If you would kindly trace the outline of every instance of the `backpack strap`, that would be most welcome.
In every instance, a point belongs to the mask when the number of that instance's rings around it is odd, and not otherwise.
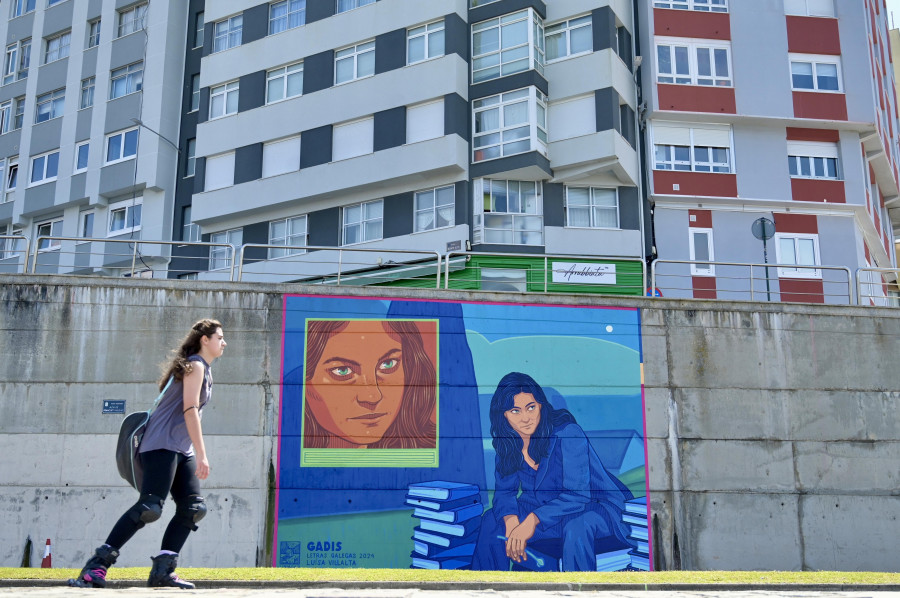
[[[155,401],[152,407],[148,410],[148,414],[153,412],[156,408],[171,385],[174,379],[174,375],[169,377],[169,379],[165,387],[164,387]]]

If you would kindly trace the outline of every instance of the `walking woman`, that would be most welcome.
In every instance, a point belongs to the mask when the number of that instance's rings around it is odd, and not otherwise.
[[[176,511],[163,536],[159,555],[152,558],[152,567],[148,581],[149,587],[175,587],[193,590],[194,584],[180,579],[175,573],[177,558],[191,531],[197,531],[197,524],[206,514],[206,506],[200,492],[199,481],[207,478],[210,472],[201,426],[201,411],[210,399],[212,384],[211,363],[223,354],[226,344],[220,322],[212,319],[204,319],[195,323],[172,356],[159,383],[163,396],[150,418],[139,450],[144,473],[139,500],[118,519],[103,545],[97,548],[76,579],[69,579],[69,585],[76,587],[105,587],[107,569],[115,563],[122,547],[140,528],[161,518],[164,500],[170,493],[176,505]]]

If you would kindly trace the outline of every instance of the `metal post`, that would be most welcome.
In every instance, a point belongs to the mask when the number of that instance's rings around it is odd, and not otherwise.
[[[769,269],[767,264],[765,267],[766,288],[767,292],[767,302],[771,302],[770,288]],[[765,236],[762,241],[763,241],[764,259],[764,263],[768,264],[767,257],[767,244]]]

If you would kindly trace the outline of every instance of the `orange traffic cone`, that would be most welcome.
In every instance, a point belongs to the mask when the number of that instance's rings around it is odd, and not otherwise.
[[[51,545],[51,540],[48,538],[46,541],[45,551],[42,560],[41,564],[41,568],[52,568]]]

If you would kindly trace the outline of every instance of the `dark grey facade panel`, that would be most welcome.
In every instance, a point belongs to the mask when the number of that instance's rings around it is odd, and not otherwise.
[[[78,142],[88,139],[91,135],[91,125],[93,108],[88,108],[78,111],[76,114],[76,119],[75,140]]]
[[[565,185],[557,183],[544,182],[542,187],[543,197],[544,221],[544,226],[552,226],[561,227],[565,226],[566,221],[565,206]]]
[[[544,246],[520,245],[483,244],[474,245],[472,249],[474,252],[495,253],[533,254],[542,254],[546,252]]]
[[[117,11],[123,8],[128,7],[134,4],[136,4],[136,0],[116,0],[115,7]]]
[[[379,74],[404,67],[406,64],[406,29],[400,29],[376,36],[375,43],[375,74]]]
[[[384,239],[406,235],[413,233],[414,203],[414,194],[411,192],[385,197],[383,201],[384,210],[383,225],[383,237]]]
[[[596,130],[598,132],[604,131],[612,129],[617,131],[621,131],[619,104],[619,96],[617,91],[613,87],[608,87],[603,89],[595,90]]]
[[[86,50],[82,53],[81,76],[82,79],[96,75],[98,49],[98,45],[94,47]]]
[[[378,151],[404,145],[406,142],[406,106],[402,106],[388,110],[374,113],[374,142],[373,147],[374,151]]]
[[[4,204],[0,204],[0,221],[9,221],[12,217],[14,204],[11,202],[9,202]]]
[[[0,101],[4,101],[26,95],[27,78],[6,85],[0,88]]]
[[[242,45],[264,38],[268,35],[269,3],[254,6],[248,9],[244,10],[242,24]]]
[[[214,35],[214,23],[210,22],[204,22],[204,42],[202,50],[202,56],[207,56],[211,54],[212,50]]]
[[[32,36],[33,22],[36,13],[34,11],[8,21],[7,38],[7,45]],[[37,62],[34,58],[38,55],[35,50],[40,44],[35,44],[36,40],[32,40],[32,51],[35,52],[32,56],[32,65],[36,66]],[[10,3],[6,2],[4,7],[0,7],[0,11],[10,11]]]
[[[456,93],[444,95],[444,135],[458,134],[464,140],[469,141],[470,136],[469,113],[470,115],[469,103],[463,98]]]
[[[472,202],[469,197],[470,193],[470,186],[468,180],[464,180],[455,183],[455,225],[461,225],[463,224],[471,226],[472,222]]]
[[[197,157],[195,163],[195,175],[193,178],[193,193],[196,194],[204,192],[205,182],[205,175],[206,157]]]
[[[31,155],[36,155],[56,149],[60,148],[60,142],[63,118],[56,118],[31,127],[31,142],[29,150]],[[20,172],[24,174],[29,170],[21,166],[25,161],[20,159]],[[65,167],[61,171],[66,172]]]
[[[640,200],[638,196],[638,189],[635,187],[618,187],[619,203],[619,223],[621,229],[630,230],[640,230]]]
[[[303,93],[307,94],[334,86],[334,50],[328,50],[317,54],[306,57],[304,61],[303,86]]]
[[[444,21],[445,30],[444,35],[445,48],[443,54],[447,55],[455,53],[468,63],[469,59],[470,40],[469,25],[456,13],[452,13],[445,16]]]
[[[505,178],[504,173],[519,169],[533,166],[537,166],[546,172],[548,178],[553,176],[549,160],[544,156],[535,151],[525,153],[516,155],[472,164],[469,169],[470,175],[473,179],[482,177]]]
[[[135,33],[113,40],[112,43],[110,69],[116,69],[145,59],[145,36],[141,33]],[[145,70],[148,65],[144,65]],[[101,28],[102,32],[106,31]],[[112,34],[107,32],[108,35]]]
[[[87,11],[88,19],[91,20],[97,18],[101,16],[103,0],[88,0],[88,7]]]
[[[536,87],[546,95],[549,95],[548,90],[549,86],[547,80],[535,70],[528,70],[526,71],[476,84],[470,86],[470,99],[474,100],[499,94],[505,92],[532,86]]]
[[[469,23],[475,23],[528,8],[534,8],[542,18],[546,18],[546,3],[541,0],[500,0],[478,7],[470,8],[469,13]]]
[[[631,72],[633,69],[632,37],[630,32],[623,26],[619,26],[617,29],[617,40],[618,44],[617,53]]]
[[[56,182],[52,182],[25,189],[25,192],[22,217],[34,217],[47,214],[54,210],[54,204],[56,189]]]
[[[629,144],[634,148],[636,147],[635,120],[635,114],[633,109],[627,104],[622,104],[619,106],[620,112],[620,121],[621,125],[620,132]]]
[[[52,7],[48,7],[44,13],[43,31],[42,36],[47,37],[71,28],[73,23],[74,2],[61,2]]]
[[[204,87],[200,89],[200,95],[197,119],[198,124],[208,121],[210,98],[210,87]]]
[[[300,169],[328,163],[332,160],[333,130],[332,125],[325,125],[325,126],[305,131],[301,135],[301,150]]]
[[[30,77],[36,70],[37,76],[36,94],[39,95],[65,87],[69,59],[65,58],[42,66],[38,69],[32,64],[29,71]],[[72,93],[75,99],[75,105],[77,105],[78,97],[76,93]],[[80,92],[80,88],[76,91]]]
[[[265,105],[266,83],[266,71],[258,71],[240,77],[239,81],[238,112],[244,112]]]
[[[341,213],[340,208],[335,207],[323,210],[315,211],[308,214],[309,245],[313,246],[336,247],[340,245],[341,237]]]
[[[334,15],[336,10],[336,4],[335,0],[307,0],[306,13],[306,22],[310,23],[330,17]]]
[[[243,225],[242,242],[245,244],[262,244],[264,245],[269,243],[269,222],[261,222],[257,223]],[[251,263],[254,262],[267,259],[269,251],[265,248],[248,248],[245,252],[244,259]]]
[[[105,116],[107,121],[104,124],[104,133],[109,133],[136,126],[131,118],[141,118],[142,97],[142,93],[133,93],[108,102]],[[95,102],[103,100],[95,98]],[[140,136],[144,135],[143,131]]]
[[[73,200],[84,199],[88,197],[86,189],[86,181],[87,173],[80,173],[71,177],[69,198]]]
[[[21,136],[21,130],[17,130],[4,135],[0,136],[0,159],[18,155],[19,151]],[[24,173],[26,171],[23,170],[20,172]]]
[[[135,186],[135,173],[136,163],[134,159],[102,167],[100,171],[100,181],[98,190],[100,195],[107,198],[117,198],[121,199],[130,198],[133,193],[141,194],[143,187],[143,183],[138,187]]]
[[[259,179],[262,177],[263,148],[263,143],[257,143],[235,149],[235,159],[234,182],[235,185]]]
[[[609,6],[605,6],[592,11],[593,50],[596,52],[612,48],[616,51],[616,23],[615,14]]]

